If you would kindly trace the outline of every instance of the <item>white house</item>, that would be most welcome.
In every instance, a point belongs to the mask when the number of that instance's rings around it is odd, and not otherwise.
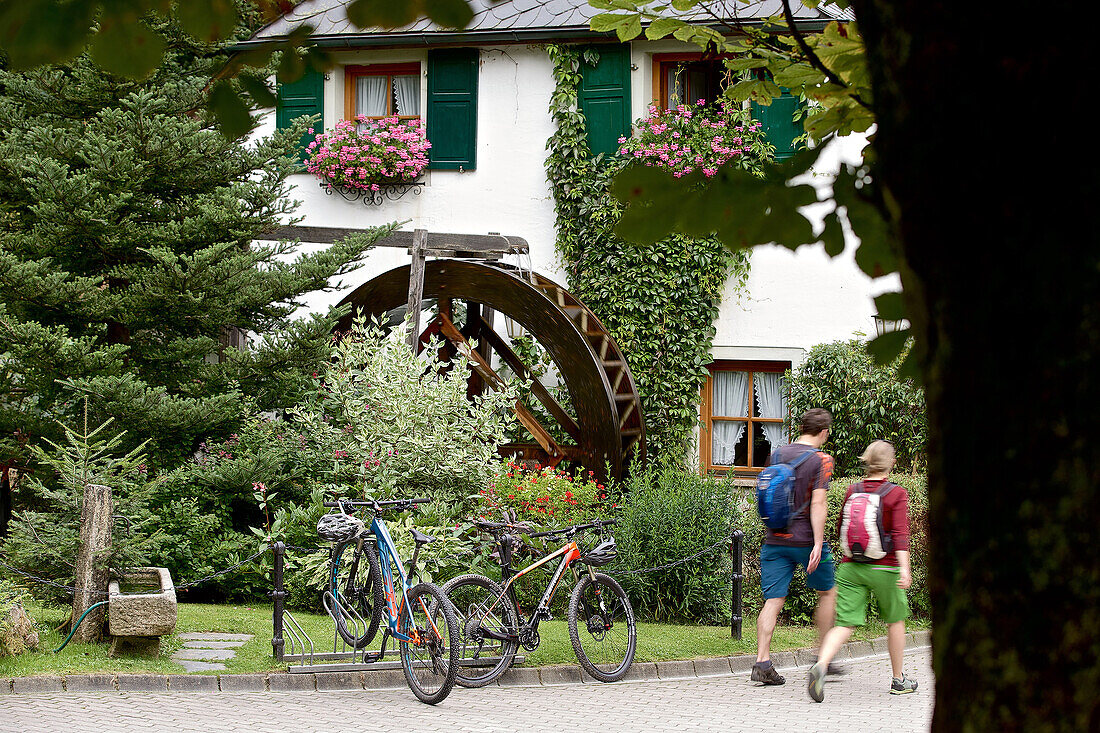
[[[533,268],[568,287],[556,256],[554,205],[544,171],[545,145],[554,130],[548,108],[554,88],[551,62],[541,43],[558,42],[601,44],[601,64],[616,64],[588,115],[601,115],[589,137],[594,149],[613,143],[652,103],[665,104],[673,85],[679,86],[682,99],[710,95],[718,87],[716,62],[700,62],[697,47],[671,40],[639,40],[623,46],[612,37],[589,30],[589,18],[600,12],[581,0],[471,0],[476,14],[466,31],[442,29],[425,19],[399,30],[359,30],[347,20],[344,0],[305,0],[290,14],[259,31],[249,44],[284,37],[303,22],[314,26],[313,39],[330,52],[338,64],[329,74],[313,74],[280,90],[284,106],[267,120],[261,134],[302,114],[322,114],[324,128],[357,114],[419,116],[433,145],[431,165],[418,190],[371,207],[328,192],[306,172],[293,176],[294,196],[302,200],[303,226],[363,227],[407,220],[403,228],[453,233],[518,235],[528,240]],[[833,260],[818,245],[793,252],[777,247],[759,247],[752,253],[751,276],[741,297],[726,297],[716,322],[712,374],[702,393],[701,412],[708,437],[701,440],[701,460],[706,467],[758,467],[779,428],[760,420],[785,414],[785,402],[777,378],[785,368],[799,363],[811,345],[874,332],[872,295],[897,287],[892,277],[872,281],[855,266],[851,249]],[[343,291],[318,298],[311,306],[321,308],[378,274],[410,261],[403,249],[377,249]],[[730,10],[744,23],[782,12],[778,0],[746,4],[729,0]],[[796,6],[796,16],[812,29],[835,18],[826,11]],[[863,141],[850,139],[829,152],[828,160],[857,159]],[[791,136],[778,119],[776,134]]]

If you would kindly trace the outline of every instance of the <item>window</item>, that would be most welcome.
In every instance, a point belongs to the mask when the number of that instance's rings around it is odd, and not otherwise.
[[[403,119],[419,119],[421,112],[421,100],[420,89],[421,67],[419,62],[400,64],[380,64],[365,66],[345,66],[345,119],[354,119],[361,115],[376,119],[395,115]]]
[[[702,391],[702,417],[704,428],[700,440],[701,465],[704,471],[725,472],[734,469],[754,474],[766,466],[768,457],[774,448],[788,442],[784,427],[787,410],[787,389],[783,373],[791,367],[790,362],[741,361],[723,361],[712,364]]]
[[[699,99],[710,101],[717,99],[726,85],[725,81],[727,72],[720,59],[702,60],[699,54],[654,54],[654,97],[658,105],[663,109],[670,109],[682,104],[693,104]]]

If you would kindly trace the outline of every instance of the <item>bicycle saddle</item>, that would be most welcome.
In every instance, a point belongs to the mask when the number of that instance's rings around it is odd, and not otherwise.
[[[411,532],[416,545],[427,544],[436,541],[436,538],[423,533],[412,527]]]

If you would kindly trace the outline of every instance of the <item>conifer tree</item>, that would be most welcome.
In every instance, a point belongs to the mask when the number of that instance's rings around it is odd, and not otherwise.
[[[246,413],[292,404],[326,355],[334,313],[293,320],[303,294],[331,287],[333,279],[352,270],[380,231],[306,254],[296,254],[296,243],[260,241],[280,223],[287,223],[297,203],[287,197],[286,178],[296,169],[294,146],[304,130],[296,128],[251,141],[225,139],[204,115],[203,96],[223,58],[165,25],[157,29],[169,40],[166,61],[147,80],[133,81],[105,73],[83,56],[66,66],[44,67],[20,74],[0,70],[0,466],[40,437],[53,434],[56,419],[72,419],[86,394],[96,421],[111,417],[134,445],[148,439],[153,463],[166,468],[191,452],[202,438],[229,432]],[[227,347],[227,334],[249,334],[251,349]]]

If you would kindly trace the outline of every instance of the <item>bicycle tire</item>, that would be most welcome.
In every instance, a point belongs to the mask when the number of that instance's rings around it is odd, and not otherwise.
[[[348,540],[335,546],[332,557],[335,564],[330,570],[329,581],[329,591],[345,605],[350,605],[362,618],[365,623],[364,633],[358,635],[358,624],[350,622],[337,608],[333,608],[333,617],[340,637],[355,649],[361,649],[373,640],[379,627],[384,602],[382,577],[380,564],[375,546],[369,540],[363,543],[362,553],[356,558],[356,540]],[[367,566],[365,570],[360,566],[365,558]],[[355,569],[353,578],[351,568]]]
[[[516,642],[487,639],[477,633],[477,627],[488,626],[497,632],[513,634],[518,627],[518,613],[509,597],[505,596],[502,587],[490,578],[476,574],[467,574],[449,580],[442,588],[454,607],[459,625],[459,666],[455,680],[461,687],[474,688],[482,687],[494,681],[511,666],[518,648]],[[496,664],[483,667],[470,664],[471,660],[498,657]],[[484,613],[497,599],[501,599],[490,614]]]
[[[568,630],[575,654],[583,669],[595,679],[605,682],[613,682],[623,678],[632,663],[636,648],[636,623],[630,602],[620,585],[611,577],[597,572],[593,578],[585,571],[571,595],[568,612]],[[615,629],[625,629],[625,633]]]
[[[407,591],[409,610],[401,608],[397,630],[408,637],[414,629],[422,642],[417,644],[402,640],[399,645],[401,663],[408,685],[416,697],[424,703],[436,705],[447,697],[455,683],[458,666],[458,624],[454,609],[440,587],[431,583],[419,583]],[[410,627],[410,610],[415,628]]]

